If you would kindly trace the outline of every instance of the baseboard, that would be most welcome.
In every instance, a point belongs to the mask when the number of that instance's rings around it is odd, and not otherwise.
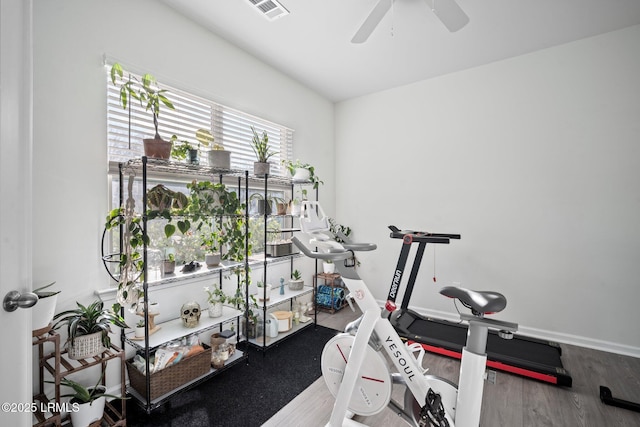
[[[577,335],[574,335],[528,327],[520,324],[518,333],[523,335],[555,342],[562,343],[628,356],[640,358],[640,347],[635,347],[613,342],[605,341]],[[454,314],[435,310],[431,310],[410,306],[409,308],[423,316],[443,320],[455,322],[459,322],[459,317]]]

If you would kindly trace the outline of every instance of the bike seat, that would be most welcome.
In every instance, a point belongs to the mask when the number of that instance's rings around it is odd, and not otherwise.
[[[458,287],[448,286],[441,289],[440,293],[445,296],[458,299],[467,307],[471,309],[474,314],[488,314],[500,312],[506,307],[507,300],[502,294],[490,291],[475,291]]]

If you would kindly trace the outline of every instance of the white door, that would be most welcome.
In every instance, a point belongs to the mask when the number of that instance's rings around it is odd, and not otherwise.
[[[0,299],[4,300],[5,295],[12,290],[23,292],[31,290],[32,281],[31,260],[31,181],[32,159],[31,155],[32,139],[32,59],[31,36],[32,0],[0,0]],[[31,318],[30,309],[19,309],[10,313],[0,308],[0,336],[2,348],[0,352],[0,377],[2,385],[0,389],[0,426],[29,426],[33,424],[29,408],[32,398],[32,371]]]

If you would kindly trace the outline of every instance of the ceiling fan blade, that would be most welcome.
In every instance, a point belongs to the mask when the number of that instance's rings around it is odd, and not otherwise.
[[[456,2],[455,0],[425,0],[429,5],[434,13],[450,32],[455,32],[461,29],[469,22],[469,18]]]
[[[361,43],[365,42],[380,22],[390,9],[392,5],[392,0],[380,0],[351,40],[352,43]]]

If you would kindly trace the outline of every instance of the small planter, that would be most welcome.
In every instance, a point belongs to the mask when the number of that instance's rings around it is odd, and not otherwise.
[[[98,332],[90,334],[78,336],[74,339],[73,344],[69,341],[68,348],[68,357],[74,360],[83,359],[95,356],[101,353],[105,350],[102,341],[102,332]]]
[[[70,415],[73,427],[87,427],[91,425],[95,422],[101,420],[103,417],[106,398],[105,396],[101,396],[91,402],[83,403],[79,403],[71,401],[72,404],[77,404],[77,410],[71,411]],[[98,388],[104,393],[107,390],[103,387]]]
[[[308,169],[304,168],[298,168],[294,170],[296,171],[292,177],[292,181],[295,182],[305,182],[309,181],[311,176],[311,172]]]
[[[211,254],[206,254],[205,257],[205,264],[209,267],[214,267],[219,265],[221,261],[221,254],[219,253],[215,253]]]
[[[288,284],[290,290],[297,291],[302,290],[304,286],[304,280],[300,279],[297,280],[293,279],[291,281],[290,279],[289,286]]]
[[[248,323],[246,322],[243,323],[245,333],[248,338],[256,338],[258,329],[257,327],[257,323],[251,320]]]
[[[45,298],[39,298],[37,304],[32,309],[32,329],[35,337],[41,335],[49,331],[51,327],[51,322],[54,316],[57,300],[57,295],[53,295]]]
[[[214,318],[221,317],[223,312],[223,306],[222,302],[217,302],[213,303],[209,303],[208,309],[208,313],[210,318]]]
[[[208,163],[210,167],[221,169],[230,169],[230,158],[231,152],[224,150],[209,150],[208,153]]]
[[[293,216],[300,216],[301,212],[301,203],[298,202],[298,203],[291,202],[290,205],[290,214]]]
[[[277,206],[277,215],[286,215],[287,211],[287,204],[285,203],[279,203],[278,201]]]
[[[164,260],[163,263],[163,271],[165,275],[168,274],[173,274],[175,270],[175,261]]]
[[[333,274],[335,271],[335,264],[333,263],[323,262],[323,272],[326,274]]]
[[[172,142],[153,138],[155,139],[143,139],[144,147],[144,152],[146,156],[152,158],[168,160],[170,158],[172,146]]]
[[[145,327],[143,326],[139,327],[138,325],[136,328],[135,326],[135,337],[137,338],[141,338],[145,336]]]
[[[267,284],[263,287],[258,287],[258,293],[257,293],[259,302],[260,301],[269,301],[272,288],[272,284]],[[265,291],[265,287],[266,289],[266,294]]]
[[[199,151],[200,150],[192,148],[188,150],[188,154],[187,161],[191,164],[195,164],[195,165],[199,164]]]
[[[266,255],[273,257],[279,257],[289,255],[293,253],[292,248],[292,242],[284,242],[282,243],[267,243],[266,248]]]
[[[269,174],[270,172],[270,163],[256,162],[254,162],[254,175],[259,176],[264,176]]]

